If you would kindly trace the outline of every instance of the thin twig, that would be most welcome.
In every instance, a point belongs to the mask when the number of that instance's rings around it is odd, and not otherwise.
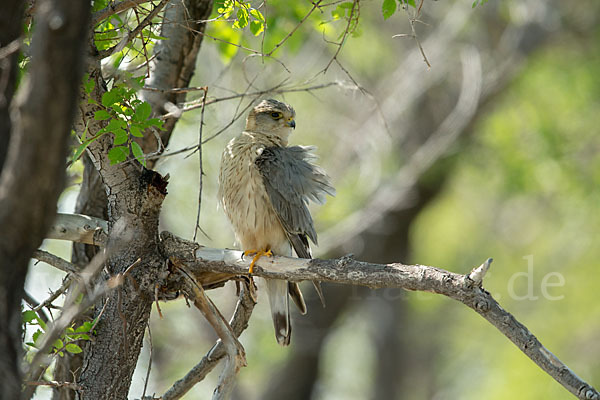
[[[215,99],[207,100],[205,105],[210,105],[225,101],[247,97],[256,97],[268,94],[280,94],[298,92],[317,90],[327,88],[333,86],[342,86],[341,82],[329,82],[329,83],[298,88],[294,87],[286,88],[281,88],[277,86],[268,89],[255,91],[254,92],[240,93]],[[202,103],[198,101],[191,101],[193,102],[183,103],[180,112],[185,112],[202,107]],[[175,116],[174,113],[169,113],[159,117],[164,120]]]
[[[77,390],[81,390],[83,388],[81,386],[75,383],[71,382],[49,381],[44,381],[40,380],[38,381],[25,381],[24,383],[29,386],[50,386],[58,388],[66,388],[71,389],[77,391]]]
[[[331,65],[337,58],[342,48],[346,41],[347,37],[350,32],[350,28],[352,24],[355,17],[355,11],[357,14],[356,19],[359,16],[360,10],[359,0],[354,0],[352,6],[348,19],[348,23],[347,23],[341,39],[335,52],[333,56],[325,67],[320,73],[325,74]]]
[[[158,15],[158,14],[167,3],[170,0],[161,0],[161,2],[153,8],[153,9],[140,24],[139,24],[131,31],[118,43],[112,47],[98,52],[98,58],[102,59],[107,57],[111,55],[115,52],[121,49],[134,38],[148,25],[152,23],[152,19]]]
[[[112,15],[122,12],[135,7],[141,4],[152,1],[150,0],[124,0],[117,3],[112,3],[103,9],[93,13],[92,18],[92,24],[95,25]]]
[[[174,385],[161,396],[161,400],[176,400],[180,399],[199,382],[203,380],[206,376],[218,363],[226,354],[223,342],[219,339],[215,344],[196,366],[195,366],[182,378],[173,384]],[[246,329],[254,307],[256,303],[251,294],[253,282],[247,279],[242,287],[240,292],[238,301],[233,315],[230,321],[230,325],[237,337]]]
[[[61,295],[65,293],[72,283],[75,275],[68,275],[64,280],[60,288],[53,292],[51,294],[47,299],[34,308],[35,312],[45,307],[49,307],[52,303],[55,300]]]
[[[311,9],[295,27],[278,43],[277,43],[271,51],[264,55],[270,57],[274,52],[286,42],[295,32],[308,18],[319,6],[319,4],[323,1],[321,0],[320,0],[315,3],[313,3],[313,7]]]
[[[202,151],[203,137],[204,115],[208,89],[207,85],[204,89],[204,92],[202,102],[202,106],[201,117],[198,135],[198,142],[197,149],[199,157],[199,182],[198,205],[197,214],[193,237],[194,243],[196,240],[198,230],[201,229],[199,224],[201,209],[202,200],[203,180],[204,171],[203,170],[203,160]]]
[[[65,260],[46,251],[38,249],[33,252],[32,257],[38,260],[48,264],[62,271],[69,273],[77,273],[78,270],[75,265]]]
[[[144,383],[142,398],[143,399],[145,398],[147,387],[149,380],[151,370],[152,362],[153,350],[152,337],[151,330],[149,322],[147,323],[148,335],[148,339],[150,348],[149,353],[149,357],[148,366]]]

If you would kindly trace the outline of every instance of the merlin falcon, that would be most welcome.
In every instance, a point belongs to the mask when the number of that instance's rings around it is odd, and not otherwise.
[[[222,155],[219,182],[219,200],[234,229],[236,237],[245,255],[255,255],[249,269],[251,274],[257,258],[266,255],[292,256],[292,248],[298,258],[311,258],[311,254],[308,239],[317,244],[317,236],[311,215],[307,206],[309,201],[324,203],[326,194],[335,195],[335,191],[324,171],[312,163],[315,158],[311,153],[314,147],[288,146],[288,138],[295,126],[295,111],[290,105],[271,99],[261,101],[247,116],[245,131],[229,142]],[[273,279],[267,279],[266,284],[277,343],[284,346],[290,345],[291,329],[289,307],[290,296],[302,314],[306,314],[306,305],[297,283]],[[317,291],[322,300],[319,283],[314,282]]]

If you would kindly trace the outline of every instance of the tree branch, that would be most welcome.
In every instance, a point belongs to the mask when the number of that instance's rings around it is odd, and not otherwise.
[[[173,384],[174,385],[161,396],[161,400],[177,400],[183,397],[194,385],[203,380],[206,376],[218,363],[226,354],[225,347],[220,338],[215,345],[210,349],[206,356],[182,378]],[[256,302],[251,293],[253,289],[253,282],[248,282],[247,285],[242,285],[238,302],[233,315],[229,323],[236,337],[239,337],[243,331],[247,328],[249,320]]]
[[[127,10],[135,7],[141,4],[152,1],[150,0],[124,0],[117,3],[112,3],[103,9],[96,12],[92,14],[92,25],[96,25],[102,20],[110,16]]]
[[[314,259],[310,260],[284,257],[260,258],[254,269],[254,276],[292,281],[316,280],[344,284],[359,285],[375,288],[393,287],[416,291],[426,291],[444,295],[460,302],[471,308],[493,325],[510,340],[537,365],[579,399],[599,399],[600,395],[596,389],[577,376],[561,361],[541,344],[533,334],[511,314],[502,308],[496,300],[479,285],[491,260],[487,261],[467,275],[457,274],[433,267],[420,265],[405,265],[400,263],[386,264],[375,264],[358,261],[348,257],[326,260]],[[208,271],[229,274],[233,276],[246,275],[250,261],[242,259],[242,252],[231,250],[201,247],[194,254],[196,261],[191,258],[184,262],[194,275]]]
[[[97,245],[105,244],[108,237],[108,222],[102,219],[79,214],[57,214],[56,218],[47,235],[47,238],[73,241],[73,242]]]
[[[184,266],[178,265],[177,267],[188,282],[186,290],[186,296],[193,300],[194,305],[199,309],[212,326],[215,331],[220,338],[226,356],[227,356],[223,370],[219,378],[219,382],[213,394],[213,400],[223,400],[228,398],[233,388],[235,381],[235,377],[240,368],[246,365],[245,352],[232,329],[217,308],[206,295],[203,288],[188,270]]]
[[[466,275],[457,274],[435,267],[419,265],[405,265],[400,263],[376,264],[354,260],[350,255],[337,259],[303,259],[286,257],[260,258],[256,264],[253,276],[299,282],[307,280],[366,286],[370,288],[401,288],[406,290],[431,292],[444,295],[460,302],[471,308],[492,324],[543,370],[579,399],[599,399],[600,395],[596,389],[581,379],[551,352],[521,323],[511,314],[503,309],[499,304],[481,285],[493,259],[489,259]],[[197,282],[199,287],[210,288],[221,286],[225,282],[240,276],[247,276],[250,260],[242,258],[242,251],[208,248],[178,238],[168,232],[161,232],[162,249],[174,266],[184,265]],[[203,379],[222,357],[228,354],[221,343],[217,343],[204,359],[183,378],[164,394],[163,399],[179,399],[196,383]],[[245,327],[252,308],[240,298],[232,323],[236,338]],[[172,274],[169,280],[170,285],[181,288],[180,274]],[[239,309],[241,325],[235,325]]]

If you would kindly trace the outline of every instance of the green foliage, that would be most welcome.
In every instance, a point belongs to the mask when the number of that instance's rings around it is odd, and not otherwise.
[[[396,11],[397,6],[396,4],[396,0],[383,0],[382,7],[382,12],[384,19],[386,19],[392,16]]]
[[[72,161],[76,161],[90,144],[107,133],[112,133],[114,137],[113,143],[114,147],[108,152],[108,158],[113,165],[125,161],[131,155],[145,166],[145,160],[142,148],[132,139],[136,137],[140,138],[144,136],[143,132],[147,129],[162,129],[163,121],[157,118],[150,118],[152,110],[149,103],[139,100],[136,94],[137,89],[143,85],[143,77],[133,78],[128,82],[115,82],[112,88],[103,94],[99,105],[91,96],[87,100],[103,108],[95,112],[94,119],[98,121],[109,121],[95,136],[87,138],[87,128],[80,139],[81,143],[75,150],[72,157]],[[94,88],[94,82],[86,76],[83,84],[86,92],[89,96]]]
[[[429,265],[445,265],[457,272],[465,272],[491,255],[496,260],[486,277],[485,288],[530,328],[547,347],[561,358],[568,358],[582,369],[586,380],[597,381],[600,373],[596,365],[600,352],[596,346],[600,323],[600,308],[595,289],[598,285],[597,262],[600,252],[595,239],[600,221],[597,210],[600,197],[600,138],[597,133],[600,116],[599,48],[582,43],[561,42],[530,59],[522,75],[495,101],[490,113],[481,118],[475,129],[475,138],[468,150],[460,153],[458,167],[446,185],[444,194],[421,215],[413,231],[414,259]],[[446,325],[439,365],[447,365],[446,370],[464,372],[438,375],[436,386],[444,388],[447,398],[478,399],[483,391],[488,399],[564,399],[567,395],[563,388],[544,374],[503,337],[475,316],[449,306],[444,299],[414,302],[420,308],[430,308],[432,321],[443,315],[451,324]],[[551,297],[544,294],[543,281],[551,274],[562,274],[565,284],[547,289]],[[464,385],[471,385],[474,390],[464,393]],[[533,265],[528,275],[528,259]]]
[[[320,5],[317,12],[314,8],[314,3],[306,2],[281,2],[269,3],[267,7],[262,3],[254,8],[250,2],[226,0],[215,3],[215,10],[212,16],[213,23],[208,24],[207,31],[209,36],[217,38],[217,46],[223,63],[229,63],[237,53],[241,46],[259,51],[265,54],[280,50],[283,41],[287,51],[294,52],[300,48],[311,30],[317,30],[320,34],[331,35],[340,39],[345,36],[346,32],[355,37],[360,35],[359,22],[359,1],[346,1]],[[245,35],[246,29],[250,31],[253,35]],[[338,23],[334,29],[329,26],[333,23]],[[307,18],[308,13],[312,14]],[[331,14],[331,18],[326,17]],[[260,35],[260,39],[255,38]]]
[[[382,12],[384,19],[388,19],[390,17],[396,12],[397,8],[396,1],[404,8],[407,6],[412,6],[410,7],[416,8],[415,0],[383,0],[382,7]]]
[[[239,29],[243,29],[249,26],[252,33],[257,36],[264,31],[265,25],[265,19],[262,13],[257,9],[252,7],[251,3],[237,0],[225,0],[221,2],[216,2],[217,11],[223,19],[229,19],[235,12],[236,19],[232,25],[232,28]]]
[[[74,324],[66,329],[52,345],[48,354],[56,355],[63,357],[65,351],[69,353],[76,354],[81,353],[82,349],[78,343],[82,341],[89,341],[95,332],[92,332],[96,320],[92,321],[87,321],[78,326]],[[38,315],[34,310],[26,310],[22,312],[23,331],[27,326],[36,329],[32,336],[32,341],[25,343],[27,350],[40,349],[44,335],[48,330],[48,326]]]
[[[474,8],[478,5],[483,5],[489,0],[475,0],[472,4],[472,8]]]

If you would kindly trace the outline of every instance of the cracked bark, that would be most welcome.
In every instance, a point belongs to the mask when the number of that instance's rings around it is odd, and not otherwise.
[[[108,219],[114,236],[115,226],[127,226],[126,236],[113,237],[112,242],[128,241],[129,245],[109,262],[108,269],[112,275],[122,272],[138,258],[142,257],[142,264],[132,270],[126,284],[106,299],[108,303],[102,319],[106,323],[97,325],[103,331],[106,338],[86,348],[85,357],[81,369],[77,370],[81,361],[76,358],[66,360],[59,370],[63,377],[75,374],[81,383],[86,398],[105,398],[111,393],[110,398],[126,398],[141,346],[145,328],[151,308],[154,284],[160,282],[165,266],[159,253],[157,236],[158,214],[164,194],[160,188],[165,184],[160,177],[131,163],[120,166],[111,166],[105,156],[110,148],[110,140],[99,140],[94,146],[90,146],[89,159],[84,159],[85,167],[84,180],[77,204],[77,212]],[[170,21],[181,22],[163,24],[161,35],[171,39],[160,43],[155,50],[156,57],[152,62],[151,85],[168,88],[179,86],[188,86],[194,71],[196,57],[203,37],[193,31],[203,31],[204,24],[189,21],[201,21],[207,19],[212,9],[212,1],[201,0],[171,1],[165,12]],[[103,122],[93,120],[95,107],[86,103],[85,95],[81,93],[80,117],[77,126],[81,133],[87,122],[90,133],[102,128]],[[106,87],[102,78],[99,65],[96,61],[88,68],[88,72],[96,84],[92,96],[99,100]],[[94,255],[94,246],[75,245],[73,252],[73,263],[84,264]],[[159,113],[165,101],[183,101],[183,96],[167,95],[152,103],[155,115]],[[154,135],[148,133],[141,143],[145,154],[157,148]],[[166,131],[160,133],[163,144],[167,144],[176,122],[174,118],[165,124]],[[56,389],[54,399],[66,400],[73,398],[73,392],[67,389]],[[103,380],[96,379],[96,375],[100,370],[107,378]],[[99,304],[95,310],[96,316],[103,305]],[[147,167],[154,165],[152,160]],[[152,189],[149,196],[147,188]]]

